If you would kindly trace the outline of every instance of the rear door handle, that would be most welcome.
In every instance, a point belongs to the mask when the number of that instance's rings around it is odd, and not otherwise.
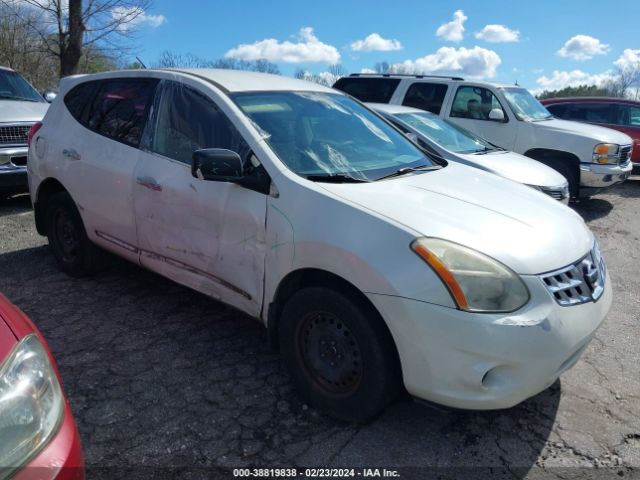
[[[151,177],[137,177],[136,180],[137,184],[145,187],[151,190],[156,191],[162,191],[162,186],[156,182],[156,180]]]
[[[73,149],[64,149],[62,152],[63,156],[72,160],[80,160],[81,158],[80,154],[75,150]]]

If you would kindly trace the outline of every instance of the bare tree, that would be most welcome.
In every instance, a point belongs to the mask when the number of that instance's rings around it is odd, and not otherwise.
[[[281,74],[277,65],[266,60],[258,60],[254,62],[239,60],[232,58],[225,58],[214,60],[207,60],[190,53],[183,55],[168,51],[163,51],[155,65],[160,68],[212,68],[253,71],[276,74]]]
[[[30,28],[30,23],[36,20],[34,12],[24,8],[20,15],[16,15],[15,9],[10,9],[0,3],[0,65],[7,66],[20,72],[40,91],[51,88],[57,83],[57,67],[55,61],[42,50],[40,38]]]
[[[41,49],[49,55],[58,59],[60,77],[77,73],[83,51],[88,47],[95,51],[103,51],[117,49],[121,51],[127,47],[122,40],[129,40],[135,35],[137,26],[151,5],[152,0],[0,0],[0,5],[12,10],[13,15],[26,21],[29,29],[40,38]]]
[[[640,87],[640,61],[636,64],[623,67],[619,67],[616,76],[604,85],[610,96],[626,98],[630,91],[634,86],[636,89],[636,96],[637,94],[637,88]]]
[[[381,74],[386,74],[390,72],[391,65],[387,61],[383,61],[375,64],[374,67],[375,72]]]

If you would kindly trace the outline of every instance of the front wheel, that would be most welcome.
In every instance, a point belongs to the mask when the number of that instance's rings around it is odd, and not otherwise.
[[[279,340],[284,359],[301,396],[312,405],[340,419],[359,422],[367,421],[381,412],[397,395],[401,386],[401,375],[394,344],[386,327],[376,313],[336,291],[321,287],[309,287],[301,290],[294,294],[284,307],[279,330]]]
[[[47,203],[46,212],[47,235],[51,249],[61,269],[71,276],[78,277],[86,276],[96,271],[102,262],[102,252],[88,239],[82,219],[73,200],[67,192],[61,192],[52,196]]]

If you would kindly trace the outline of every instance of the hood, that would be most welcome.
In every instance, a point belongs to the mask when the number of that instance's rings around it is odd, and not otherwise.
[[[9,100],[0,99],[0,123],[27,122],[32,122],[41,121],[45,114],[50,104],[43,102],[37,102]]]
[[[631,144],[632,140],[629,136],[616,130],[590,124],[564,120],[553,118],[554,119],[535,122],[536,128],[543,128],[563,134],[571,134],[591,139],[596,140],[596,143],[613,143],[621,145]]]
[[[580,216],[568,207],[538,191],[480,170],[451,162],[448,166],[440,170],[413,174],[376,182],[356,184],[317,184],[326,190],[346,200],[401,224],[414,231],[417,235],[443,238],[475,249],[496,259],[520,274],[538,274],[558,269],[578,260],[591,249],[594,237]]]
[[[567,179],[555,170],[539,162],[514,152],[497,151],[485,154],[455,154],[470,165],[484,169],[511,180],[528,185],[547,187],[557,187],[567,183]]]

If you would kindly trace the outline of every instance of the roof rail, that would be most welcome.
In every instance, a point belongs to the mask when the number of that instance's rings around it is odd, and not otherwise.
[[[438,78],[456,80],[460,81],[464,81],[464,78],[455,76],[430,75],[426,74],[410,74],[388,73],[353,73],[348,76],[353,77],[378,76],[385,77],[400,77],[423,78]]]

